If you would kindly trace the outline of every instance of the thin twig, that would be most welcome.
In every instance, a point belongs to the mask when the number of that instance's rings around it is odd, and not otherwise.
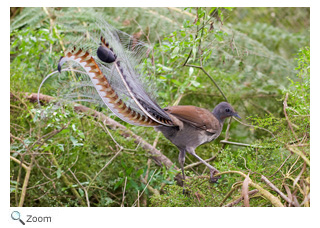
[[[224,203],[231,195],[237,188],[241,186],[242,182],[238,182],[237,184],[233,184],[233,186],[232,186],[230,191],[226,194],[224,198],[221,202],[219,206],[221,207]]]
[[[92,180],[88,186],[88,190],[89,189],[95,180],[104,169],[118,156],[123,149],[123,147],[121,147],[119,151],[106,163],[104,167],[99,170],[99,171]]]
[[[116,145],[119,146],[120,149],[124,149],[123,148],[114,138],[106,126],[105,120],[106,121],[105,119],[103,122],[104,125],[103,125],[100,123],[98,123],[105,132],[107,132]]]
[[[80,182],[75,175],[71,170],[70,168],[68,169],[69,171],[75,179],[79,185],[83,190],[85,193],[87,204],[88,207],[90,207],[90,203],[87,190]]]
[[[271,202],[274,206],[279,207],[284,207],[284,206],[279,199],[268,191],[263,188],[259,185],[255,183],[250,179],[249,180],[249,186],[250,186],[259,190],[260,194],[262,195]],[[215,176],[220,176],[224,174],[235,173],[233,174],[238,174],[245,178],[247,177],[247,175],[239,171],[224,171],[226,172],[221,172],[214,175]]]
[[[290,153],[283,163],[282,163],[275,173],[271,174],[273,175],[267,176],[270,178],[274,176],[278,171],[279,173],[279,171],[284,165],[287,161],[292,155],[292,153]]]
[[[285,117],[287,121],[289,127],[296,140],[298,141],[298,138],[296,134],[293,129],[291,121],[290,121],[288,116],[286,110],[288,107],[287,103],[288,97],[289,94],[287,92],[286,95],[284,102],[283,100],[283,109]]]
[[[155,170],[151,176],[148,182],[143,190],[137,200],[133,203],[132,207],[136,205],[136,203],[143,194],[145,190],[149,184],[152,179],[154,175],[157,170]]]
[[[168,169],[172,167],[177,170],[179,169],[173,164],[174,163],[158,150],[148,143],[142,138],[126,128],[126,127],[122,125],[116,121],[110,118],[102,113],[79,104],[74,104],[73,108],[77,111],[82,112],[86,114],[94,117],[101,120],[113,130],[118,130],[119,134],[126,138],[130,138],[134,139],[134,143],[141,146],[149,155],[157,165],[161,166],[165,165]],[[38,93],[25,93],[25,97],[30,100],[36,102],[38,99]],[[39,100],[48,102],[54,99],[53,97],[47,95],[39,94]],[[178,183],[178,184],[182,185],[182,174],[175,177]]]
[[[283,193],[264,176],[262,174],[261,178],[264,182],[276,192],[286,201],[290,204],[292,204],[292,200],[290,199]]]
[[[243,196],[242,196],[237,199],[225,205],[224,207],[231,207],[237,204],[243,200]],[[254,195],[259,192],[258,189],[256,189],[249,191],[248,194],[249,195],[253,196]]]
[[[256,145],[248,144],[236,142],[233,142],[224,140],[220,140],[220,143],[233,145],[240,146],[248,147],[259,148],[269,148],[271,147],[267,147]]]
[[[201,66],[193,65],[189,64],[185,64],[185,66],[192,67],[194,67],[200,69],[207,75],[217,88],[221,94],[224,98],[227,103],[228,101],[226,97],[218,85],[215,81],[211,76],[211,75],[207,73],[205,69]]]
[[[126,189],[127,178],[126,176],[125,180],[123,193],[121,207],[124,207],[125,191]]]

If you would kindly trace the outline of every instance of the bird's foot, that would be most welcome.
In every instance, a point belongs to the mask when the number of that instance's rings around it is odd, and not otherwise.
[[[212,183],[217,183],[218,181],[221,177],[222,176],[214,176],[219,173],[219,171],[215,169],[216,170],[211,170],[210,173],[210,178],[209,182]]]
[[[187,195],[190,195],[190,190],[189,190],[185,188],[183,188],[183,193],[182,191],[183,195],[189,196]]]

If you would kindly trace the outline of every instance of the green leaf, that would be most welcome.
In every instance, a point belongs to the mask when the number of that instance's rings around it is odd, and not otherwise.
[[[83,189],[79,188],[78,187],[78,191],[81,197],[84,197],[84,193]]]
[[[64,152],[64,145],[62,144],[57,144],[58,148],[63,152]]]
[[[175,84],[179,86],[180,86],[182,85],[183,84],[178,81],[174,79],[170,80]]]
[[[189,76],[193,76],[192,75],[194,71],[194,68],[192,67],[190,67],[189,70]]]
[[[192,85],[196,87],[199,87],[200,85],[200,83],[194,80],[191,80]]]
[[[61,177],[62,171],[59,167],[56,172],[57,178],[59,179]]]

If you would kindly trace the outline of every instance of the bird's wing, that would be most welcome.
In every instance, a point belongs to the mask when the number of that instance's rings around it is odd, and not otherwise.
[[[220,122],[216,118],[211,112],[205,109],[193,106],[174,106],[170,107],[164,108],[165,111],[176,117],[180,120],[191,125],[206,131],[213,134],[220,130],[221,126],[220,127]]]

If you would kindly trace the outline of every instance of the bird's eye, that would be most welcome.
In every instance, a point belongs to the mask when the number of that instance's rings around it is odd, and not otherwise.
[[[230,109],[226,108],[228,109],[225,109],[226,112],[230,112]]]

